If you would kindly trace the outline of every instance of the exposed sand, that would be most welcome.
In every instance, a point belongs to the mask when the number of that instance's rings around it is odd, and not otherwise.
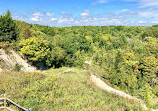
[[[37,72],[38,70],[34,67],[27,63],[27,61],[22,58],[12,50],[8,52],[8,53],[7,55],[3,49],[0,49],[0,57],[4,62],[4,66],[5,64],[8,68],[8,70],[12,69],[13,66],[18,63],[18,64],[23,66],[21,70],[27,72]],[[0,69],[1,72],[3,69]]]

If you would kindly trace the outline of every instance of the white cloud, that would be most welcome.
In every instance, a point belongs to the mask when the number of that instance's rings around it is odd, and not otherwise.
[[[83,16],[89,16],[90,12],[89,10],[84,10],[84,12],[79,15]]]
[[[57,19],[53,17],[54,18],[51,18],[52,21],[56,21]]]
[[[35,17],[31,18],[31,21],[38,22],[42,22],[43,20],[43,18]]]
[[[127,1],[132,1],[137,2],[140,8],[153,7],[157,7],[158,5],[158,0],[124,0]]]
[[[129,11],[129,9],[122,9],[118,12],[125,12]]]
[[[54,16],[54,13],[50,13],[48,11],[46,15],[52,17],[50,16]]]
[[[35,21],[37,22],[38,20],[39,22],[38,18],[34,17],[30,20]]]
[[[59,18],[58,23],[62,23],[71,22],[75,20],[72,18]]]
[[[141,24],[146,23],[146,21],[141,20],[137,22]]]
[[[121,25],[123,21],[119,19],[114,19],[116,18],[112,19],[109,19],[108,22],[109,23],[113,25],[117,25],[115,24],[120,25]]]
[[[149,18],[153,16],[153,12],[151,11],[139,11],[138,14],[139,16],[145,18]]]
[[[22,21],[24,21],[28,22],[29,20],[29,18],[27,14],[26,13],[18,14],[13,13],[12,15],[14,19]]]
[[[99,18],[101,21],[109,20],[108,19],[108,17],[103,17]]]
[[[63,17],[65,17],[70,18],[72,15],[73,14],[63,11],[61,13],[62,18]]]
[[[35,12],[34,14],[33,12],[33,16],[37,16],[38,17],[43,16],[43,14],[39,12]]]
[[[158,24],[158,21],[152,21],[152,23],[157,24]]]
[[[40,12],[34,12],[33,14],[33,18],[32,16],[31,20],[36,22],[41,21],[42,21],[42,17],[45,15]]]
[[[139,18],[150,19],[157,19],[158,17],[158,11],[156,10],[150,9],[146,9],[148,10],[141,10],[129,11],[125,12],[126,14],[132,16],[130,17],[134,17],[137,18],[135,17]]]
[[[85,10],[77,17],[72,16],[72,15],[67,12],[61,12],[61,15],[56,17],[54,13],[46,12],[48,13],[36,12],[31,15],[33,16],[31,17],[30,17],[25,14],[17,15],[13,15],[14,19],[19,20],[25,21],[29,23],[34,23],[43,25],[58,26],[73,26],[77,25],[82,26],[92,25],[96,26],[105,25],[122,25],[129,26],[133,25],[137,26],[148,25],[158,24],[158,10],[150,8],[149,9],[139,10],[141,9],[136,10],[122,9],[115,13],[104,14],[100,14],[93,16],[92,17],[89,10]]]

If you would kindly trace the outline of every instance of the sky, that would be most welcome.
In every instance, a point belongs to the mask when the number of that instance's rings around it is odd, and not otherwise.
[[[0,0],[0,15],[5,14],[7,10],[10,10],[12,14],[13,19],[27,22],[28,23],[45,25],[52,26],[60,27],[73,26],[97,26],[114,25],[135,26],[148,26],[158,24],[158,0]]]

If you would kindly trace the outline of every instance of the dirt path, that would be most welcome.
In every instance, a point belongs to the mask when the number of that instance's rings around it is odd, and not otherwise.
[[[94,75],[93,75],[91,71],[90,79],[95,85],[101,89],[102,89],[110,93],[111,93],[115,94],[124,98],[127,98],[133,100],[138,101],[145,110],[149,110],[144,102],[144,101],[141,100],[126,93],[122,91],[117,90],[109,86],[99,78],[98,78]],[[89,65],[91,68],[91,63],[87,61],[84,62]],[[153,109],[150,110],[154,111],[158,111],[158,108],[157,110]]]
[[[131,96],[132,95],[126,94],[126,93],[115,89],[109,86],[99,78],[98,79],[95,75],[91,74],[90,78],[93,83],[98,87],[101,89],[102,89],[110,93],[112,93],[120,96],[126,98],[133,100],[139,101],[140,102],[142,107],[147,110],[148,110],[148,109],[144,103],[145,102],[143,102],[135,97]]]

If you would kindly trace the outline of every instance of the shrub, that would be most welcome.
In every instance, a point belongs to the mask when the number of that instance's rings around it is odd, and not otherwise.
[[[16,71],[20,71],[23,66],[24,65],[20,65],[17,63],[13,66],[13,70]]]
[[[28,60],[32,62],[37,63],[48,62],[46,63],[50,65],[49,62],[51,61],[46,61],[47,59],[50,55],[50,50],[51,50],[49,46],[49,45],[46,40],[45,40],[41,38],[31,37],[28,39],[24,40],[19,43],[20,48],[21,47],[20,51],[23,55],[27,57]]]
[[[157,97],[158,95],[158,86],[156,86],[153,91],[153,92]]]

